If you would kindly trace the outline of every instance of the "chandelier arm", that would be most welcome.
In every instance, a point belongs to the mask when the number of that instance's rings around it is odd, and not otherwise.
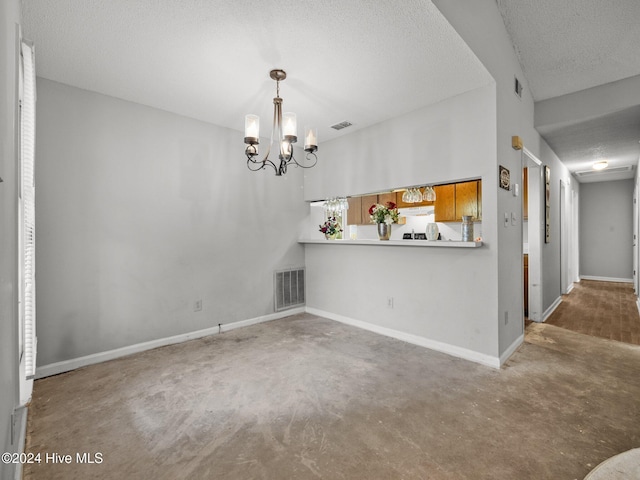
[[[295,163],[296,166],[303,168],[311,168],[315,166],[317,162],[317,158],[316,154],[312,152],[308,152],[305,157],[308,161],[312,161],[310,158],[310,155],[313,156],[313,162],[311,165],[303,165],[297,162],[292,153],[290,163],[292,160],[294,164]]]
[[[279,176],[286,174],[287,170],[287,166],[289,162],[281,158],[281,160],[279,168],[277,171],[276,175]]]
[[[251,156],[247,154],[247,167],[252,171],[258,171],[264,169],[267,165],[271,166],[277,173],[277,168],[274,163],[270,160],[265,158],[264,160],[258,161],[254,160]]]

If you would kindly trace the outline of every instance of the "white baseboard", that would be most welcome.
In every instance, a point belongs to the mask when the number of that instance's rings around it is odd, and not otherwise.
[[[628,283],[633,283],[633,278],[619,278],[611,277],[593,276],[581,275],[580,279],[584,280],[605,281],[605,282]]]
[[[27,419],[27,406],[15,408],[14,413],[15,419],[13,420],[15,423],[12,428],[18,430],[13,434],[17,433],[17,453],[20,454],[24,453],[26,437]],[[14,480],[21,480],[23,468],[21,462],[15,463]]]
[[[572,282],[567,289],[566,295],[567,294],[571,293],[571,292],[574,288],[574,283]]]
[[[499,358],[501,367],[507,361],[524,341],[524,333],[522,333],[503,353]]]
[[[636,299],[636,303],[638,310],[639,314],[640,312],[640,298],[637,297]]]
[[[310,307],[305,307],[308,313],[330,319],[376,333],[447,354],[487,366],[495,368],[500,368],[501,364],[501,358],[495,357],[464,348],[396,330],[362,321],[325,311]],[[513,349],[517,348],[517,344]]]
[[[544,311],[543,315],[542,322],[545,322],[549,317],[558,307],[561,303],[563,298],[559,297]]]
[[[62,373],[86,366],[111,360],[136,353],[160,347],[179,343],[212,335],[219,334],[219,327],[215,326],[210,328],[154,340],[94,354],[37,367],[35,378],[38,379]],[[293,309],[253,318],[226,324],[222,324],[221,331],[224,332],[297,314],[305,311],[305,307],[299,307]]]

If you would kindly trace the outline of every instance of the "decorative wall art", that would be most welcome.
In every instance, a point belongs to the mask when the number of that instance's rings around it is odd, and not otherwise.
[[[500,165],[499,168],[499,183],[500,187],[506,190],[510,190],[510,173],[508,169]]]
[[[550,170],[549,166],[544,165],[545,190],[545,243],[550,243]]]

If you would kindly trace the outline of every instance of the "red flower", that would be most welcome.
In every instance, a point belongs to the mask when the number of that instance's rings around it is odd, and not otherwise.
[[[370,208],[369,209],[369,214],[372,215],[373,215],[374,210],[376,206],[375,203],[373,206],[372,204]]]
[[[396,204],[393,202],[390,201],[386,203],[387,208],[391,210],[395,209],[396,208]]]

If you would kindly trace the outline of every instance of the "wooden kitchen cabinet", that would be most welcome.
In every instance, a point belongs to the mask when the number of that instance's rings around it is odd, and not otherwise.
[[[461,220],[463,216],[467,215],[476,218],[478,217],[478,181],[473,181],[471,182],[467,182],[455,184],[455,216],[456,220]]]
[[[435,222],[456,222],[461,221],[463,215],[470,215],[474,217],[474,220],[481,220],[482,214],[481,202],[482,204],[481,180],[476,180],[460,183],[436,186],[435,217]]]
[[[362,207],[362,197],[348,197],[347,199],[349,207],[347,211],[347,225],[358,225],[362,223],[362,215],[361,211]]]
[[[383,204],[390,201],[395,203],[396,199],[395,193],[383,193],[385,194],[350,197],[346,198],[350,207],[347,211],[347,225],[367,225],[371,224],[370,220],[369,209],[372,205],[378,203]]]
[[[396,193],[394,192],[388,192],[390,193],[379,194],[378,196],[377,203],[384,205],[388,202],[392,202],[396,204],[397,206],[397,202]]]
[[[378,203],[378,195],[368,195],[361,197],[362,201],[361,210],[361,220],[360,224],[364,224],[365,225],[370,224],[370,220],[369,209],[372,205]]]
[[[450,222],[455,221],[455,184],[449,184],[447,185],[443,185],[435,186],[434,188],[436,195],[435,207],[434,210],[436,222]]]

